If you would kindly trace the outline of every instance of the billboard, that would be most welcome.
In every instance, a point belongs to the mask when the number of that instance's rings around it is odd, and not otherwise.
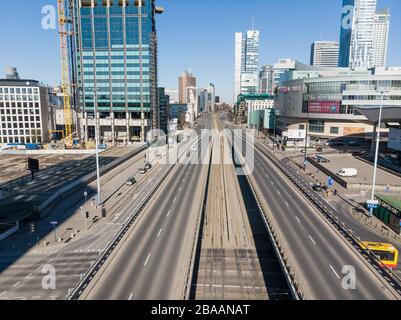
[[[335,114],[339,114],[340,112],[340,108],[341,102],[339,101],[309,101],[308,106],[308,112],[311,113]]]
[[[286,134],[283,133],[283,136],[287,136],[288,139],[304,140],[306,137],[306,130],[291,129],[290,128]]]

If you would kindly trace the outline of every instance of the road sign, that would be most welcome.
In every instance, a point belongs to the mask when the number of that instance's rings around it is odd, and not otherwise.
[[[371,201],[373,200],[369,200],[366,202],[368,209],[374,209],[378,208],[379,204],[379,201],[375,200]]]
[[[57,221],[53,221],[49,223],[52,225],[56,225],[59,223]]]
[[[334,186],[334,179],[332,177],[328,177],[328,182],[327,183],[328,187],[330,187]]]

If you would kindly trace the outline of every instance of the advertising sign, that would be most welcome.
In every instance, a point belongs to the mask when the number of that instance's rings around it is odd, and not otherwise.
[[[304,140],[306,137],[306,130],[289,129],[288,132],[288,139],[293,139]]]
[[[308,110],[309,108],[309,113],[314,113],[333,114],[339,114],[340,112],[340,107],[341,103],[338,101],[309,101]]]

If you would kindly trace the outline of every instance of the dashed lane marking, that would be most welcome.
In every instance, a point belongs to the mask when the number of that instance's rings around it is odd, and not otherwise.
[[[150,258],[150,254],[149,254],[145,262],[144,266],[146,266],[148,263]]]
[[[332,270],[336,277],[340,280],[340,277],[335,270],[331,264],[330,266],[331,270]]]

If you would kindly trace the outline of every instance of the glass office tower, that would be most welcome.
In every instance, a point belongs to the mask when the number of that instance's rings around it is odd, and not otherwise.
[[[247,31],[245,35],[242,33],[235,33],[235,78],[234,101],[236,100],[239,94],[256,93],[258,92],[259,82],[259,45],[260,33],[257,30]]]
[[[341,25],[339,61],[339,67],[362,68],[370,68],[374,67],[374,37],[375,17],[377,0],[343,0],[343,5]]]
[[[157,90],[157,41],[156,34],[155,13],[162,13],[161,9],[155,7],[155,0],[72,0],[71,5],[73,28],[73,62],[75,66],[73,72],[76,79],[76,94],[77,102],[80,113],[80,122],[81,134],[84,139],[90,139],[95,137],[95,125],[99,126],[100,138],[106,141],[145,141],[147,130],[159,128],[159,116]]]

